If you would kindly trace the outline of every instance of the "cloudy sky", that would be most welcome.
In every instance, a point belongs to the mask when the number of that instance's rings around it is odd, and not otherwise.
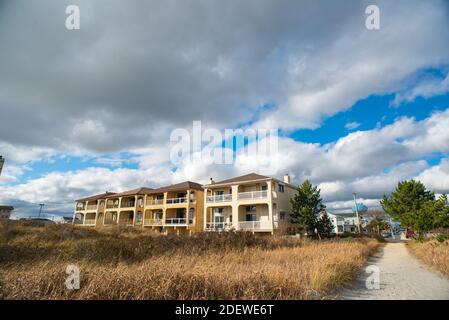
[[[75,198],[106,191],[119,191],[142,186],[154,187],[186,180],[206,183],[209,177],[220,179],[253,171],[266,173],[251,156],[238,149],[234,165],[213,164],[209,161],[184,161],[175,165],[170,160],[170,133],[177,128],[192,129],[192,121],[200,120],[204,129],[275,128],[280,132],[277,152],[267,155],[278,163],[277,171],[268,173],[280,178],[288,171],[296,185],[307,179],[320,186],[324,199],[331,209],[349,208],[354,190],[367,206],[377,206],[379,197],[392,190],[399,180],[418,178],[437,193],[449,193],[449,3],[443,0],[363,1],[176,0],[152,1],[98,0],[0,0],[0,154],[7,158],[0,182],[0,203],[15,205],[17,217],[36,214],[39,203],[45,203],[48,214],[67,214]],[[68,31],[65,26],[66,6],[77,4],[81,12],[81,29]],[[380,7],[380,30],[367,30],[365,8],[374,3]]]

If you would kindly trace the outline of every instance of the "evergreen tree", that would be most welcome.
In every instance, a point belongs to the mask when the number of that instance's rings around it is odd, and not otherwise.
[[[434,201],[435,197],[433,192],[426,190],[425,186],[419,181],[412,180],[408,181],[404,181],[400,182],[393,193],[388,197],[384,195],[384,196],[380,203],[385,212],[391,215],[394,219],[398,221],[405,227],[412,227],[417,214],[430,201]]]
[[[320,196],[320,190],[313,186],[307,179],[303,184],[298,187],[297,192],[293,199],[290,200],[292,205],[292,212],[290,215],[292,224],[299,225],[309,231],[313,230],[316,226],[317,219],[319,215],[324,207],[322,200]]]

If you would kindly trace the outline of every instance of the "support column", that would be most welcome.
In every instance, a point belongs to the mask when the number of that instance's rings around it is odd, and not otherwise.
[[[117,212],[117,225],[120,225],[120,217],[121,203],[122,197],[120,197],[119,200]]]
[[[273,216],[273,207],[272,188],[272,181],[267,181],[268,200],[267,202],[268,206],[268,209],[269,221],[272,231],[271,233],[273,234],[274,227]]]
[[[204,190],[204,195],[203,218],[203,230],[206,231],[208,221],[207,218],[207,213],[208,209],[207,204],[208,190],[206,187]]]
[[[232,200],[232,225],[235,230],[238,230],[239,228],[239,216],[238,207],[239,209],[238,200],[238,185],[233,185],[231,186]]]

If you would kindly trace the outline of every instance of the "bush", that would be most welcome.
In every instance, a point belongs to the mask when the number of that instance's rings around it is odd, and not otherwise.
[[[444,241],[449,240],[449,234],[440,234],[436,236],[436,240],[441,243],[446,242]]]

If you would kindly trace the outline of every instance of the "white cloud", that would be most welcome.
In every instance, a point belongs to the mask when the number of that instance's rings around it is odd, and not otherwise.
[[[397,107],[405,102],[413,102],[417,97],[429,98],[435,96],[444,94],[449,92],[449,73],[442,79],[436,79],[434,78],[426,79],[414,86],[410,89],[396,94],[394,99],[390,105]]]
[[[359,128],[361,124],[357,122],[349,122],[345,124],[345,129],[349,130],[353,130]]]

